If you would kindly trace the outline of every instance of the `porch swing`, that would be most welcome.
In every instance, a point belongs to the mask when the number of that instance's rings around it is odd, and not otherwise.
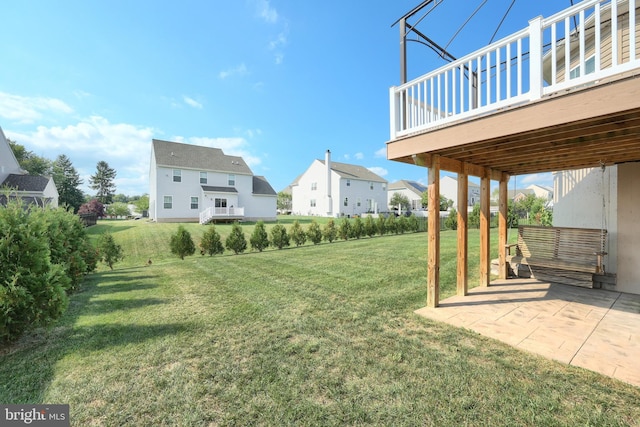
[[[605,188],[605,164],[600,162],[602,206],[600,228],[555,227],[528,225],[519,225],[517,244],[506,244],[507,255],[506,260],[515,277],[530,277],[540,280],[591,288],[600,288],[603,282],[610,282],[606,275],[604,259],[607,241]],[[515,254],[510,254],[515,247]]]

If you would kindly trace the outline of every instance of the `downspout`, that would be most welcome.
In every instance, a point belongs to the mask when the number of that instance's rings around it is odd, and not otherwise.
[[[327,188],[326,193],[326,207],[327,205],[326,211],[328,218],[333,216],[332,204],[331,183],[331,153],[328,149],[325,154],[326,179],[326,184]]]

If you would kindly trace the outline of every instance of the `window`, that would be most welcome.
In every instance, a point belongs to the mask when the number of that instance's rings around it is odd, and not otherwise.
[[[349,187],[350,185],[350,179],[347,179],[346,182],[346,186]]]
[[[347,207],[348,205],[348,198],[345,198],[344,201],[344,206]]]
[[[386,191],[386,183],[382,183],[382,190],[385,191]]]
[[[369,182],[369,186],[372,191],[374,187],[373,182]]]
[[[235,175],[233,174],[229,174],[228,177],[228,185],[230,186],[234,186],[235,184]]]
[[[316,199],[311,199],[310,202],[310,206],[312,207],[316,207]]]
[[[215,207],[218,208],[226,208],[227,206],[227,199],[221,198],[216,198],[215,201]]]
[[[595,56],[591,56],[585,60],[585,71],[586,71],[585,75],[591,74],[591,73],[595,72]],[[580,69],[580,65],[577,66],[570,70],[570,79],[572,79],[583,76],[582,75]]]
[[[311,190],[313,191],[317,190],[317,182],[312,182],[311,185]]]
[[[356,205],[359,207],[361,206],[361,200],[362,199],[358,198],[357,199]]]
[[[164,196],[164,209],[172,209],[172,196]]]
[[[200,183],[203,184],[207,184],[208,181],[207,176],[207,172],[200,172]]]
[[[198,197],[191,197],[191,201],[190,205],[191,209],[198,209],[199,207],[199,202]]]
[[[181,182],[181,170],[175,169],[173,171],[173,182]]]

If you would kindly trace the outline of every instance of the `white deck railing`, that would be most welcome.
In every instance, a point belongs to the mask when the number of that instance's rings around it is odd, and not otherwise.
[[[203,211],[199,213],[200,220],[200,224],[205,224],[216,218],[240,218],[244,217],[244,207],[210,207]]]
[[[635,32],[627,29],[637,29],[636,7],[640,0],[586,0],[546,19],[539,17],[531,20],[527,28],[405,84],[390,89],[390,134],[392,140],[411,134],[427,131],[453,122],[493,113],[506,108],[524,104],[558,91],[590,84],[602,79],[640,67],[640,46]],[[617,38],[609,35],[625,33]],[[610,16],[619,16],[612,20]]]

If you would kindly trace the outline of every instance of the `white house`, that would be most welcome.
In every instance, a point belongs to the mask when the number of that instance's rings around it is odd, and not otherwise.
[[[411,210],[416,211],[423,210],[422,203],[422,193],[428,189],[421,184],[415,181],[405,180],[400,180],[388,185],[388,199],[387,203],[389,206],[394,194],[397,193],[407,197],[410,203]]]
[[[158,222],[196,222],[205,223],[218,220],[260,220],[271,221],[276,219],[277,194],[265,178],[261,176],[255,176],[241,157],[225,155],[221,149],[153,139],[152,143],[150,172],[149,217]]]
[[[22,170],[1,128],[0,129],[0,204],[6,203],[6,196],[3,191],[9,190],[9,197],[17,197],[30,204],[35,204],[41,206],[47,205],[53,207],[58,207],[59,194],[52,178],[43,176],[33,176]]]
[[[453,201],[453,207],[458,208],[458,182],[456,178],[448,175],[443,175],[440,180],[440,194],[448,199]],[[471,207],[480,202],[480,186],[472,181],[468,181],[468,195],[467,206]]]
[[[310,167],[291,184],[292,204],[292,210],[293,214],[332,217],[361,215],[367,213],[376,213],[380,211],[387,211],[387,181],[364,167],[331,161],[331,153],[327,149],[324,160],[315,159]]]

